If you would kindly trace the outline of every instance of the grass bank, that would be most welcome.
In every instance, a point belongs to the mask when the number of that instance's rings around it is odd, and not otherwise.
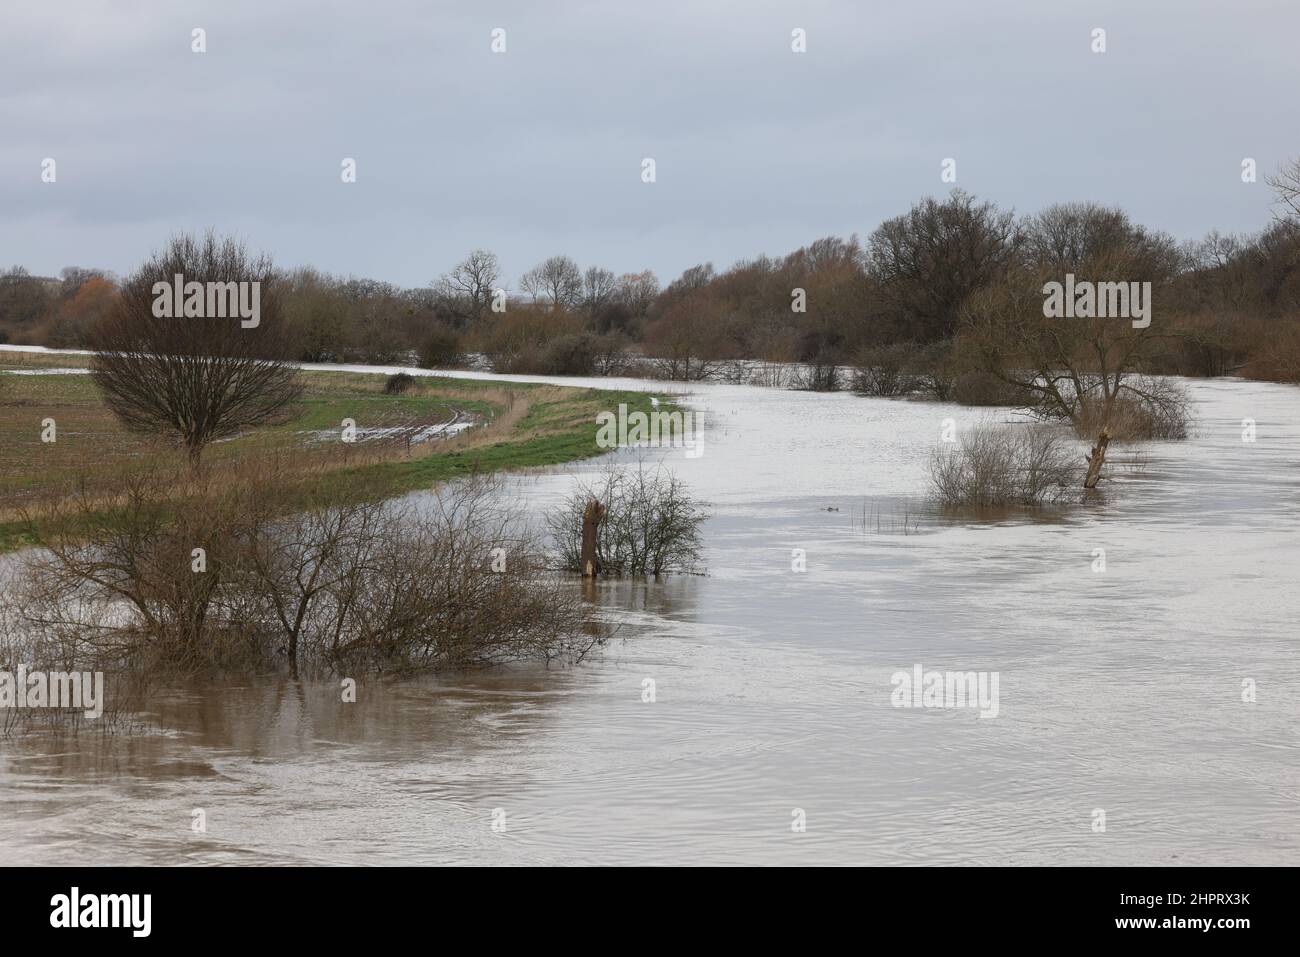
[[[361,480],[384,496],[395,496],[473,474],[557,465],[598,455],[596,414],[626,404],[630,411],[652,411],[647,393],[585,389],[541,384],[419,376],[403,395],[384,394],[386,375],[378,373],[304,371],[304,395],[280,420],[209,447],[203,462],[207,480],[222,484],[253,482],[263,464],[276,462],[276,474],[299,486],[303,504],[317,503]],[[67,513],[57,507],[75,496],[92,498],[105,513],[114,510],[122,483],[134,473],[177,474],[177,495],[186,495],[184,455],[164,441],[122,430],[88,376],[57,374],[53,369],[85,367],[88,357],[0,352],[0,553],[36,544],[55,530],[41,514]],[[354,442],[343,441],[345,419],[355,424]],[[54,420],[53,442],[49,438],[46,420]],[[442,437],[450,426],[460,430],[452,438]]]

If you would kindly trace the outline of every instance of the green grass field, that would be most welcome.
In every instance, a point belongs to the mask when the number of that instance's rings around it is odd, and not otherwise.
[[[313,499],[358,477],[370,481],[385,495],[397,495],[471,474],[549,466],[598,455],[596,413],[625,403],[630,410],[651,411],[647,394],[485,380],[420,377],[406,394],[384,395],[385,374],[310,371],[303,373],[304,394],[280,420],[211,446],[204,452],[204,469],[237,477],[263,456],[291,462],[312,477]],[[42,527],[29,516],[85,487],[108,486],[134,471],[181,467],[183,455],[163,439],[127,433],[105,405],[90,376],[41,373],[42,369],[84,367],[88,357],[0,352],[0,553],[39,543]],[[404,433],[455,419],[474,419],[475,426],[449,440],[407,444]],[[341,442],[343,420],[354,420],[362,440],[350,445]],[[42,442],[43,422],[53,418],[56,430],[54,442]],[[369,430],[398,430],[370,440]],[[26,370],[37,374],[7,375],[10,370]]]

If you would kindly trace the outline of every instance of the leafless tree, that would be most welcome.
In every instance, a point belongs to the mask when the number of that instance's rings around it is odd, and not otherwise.
[[[618,278],[617,300],[628,309],[634,317],[644,317],[659,292],[659,283],[655,274],[649,270],[638,273],[626,273]]]
[[[1042,416],[1071,422],[1080,434],[1096,435],[1084,488],[1096,488],[1110,439],[1119,432],[1121,423],[1134,421],[1134,406],[1142,410],[1141,418],[1151,423],[1180,418],[1186,411],[1180,392],[1151,388],[1152,381],[1140,375],[1164,335],[1150,328],[1135,328],[1126,318],[1058,318],[1044,316],[1043,282],[1060,278],[1055,269],[1046,266],[1032,272],[1018,271],[973,295],[963,309],[962,340],[986,370],[1033,399],[1033,410]],[[1137,274],[1137,266],[1121,251],[1095,259],[1083,266],[1085,275],[1127,277]],[[1180,426],[1161,425],[1161,431],[1177,432]]]
[[[548,302],[551,306],[566,309],[573,308],[581,301],[583,290],[583,277],[578,265],[568,256],[558,255],[548,258],[521,277],[520,286],[536,301]]]
[[[140,671],[269,670],[345,674],[426,670],[523,659],[579,659],[602,638],[571,584],[548,569],[532,531],[501,502],[489,479],[468,480],[441,487],[430,504],[381,502],[364,478],[331,490],[336,501],[305,506],[298,491],[261,472],[257,483],[209,489],[196,497],[177,499],[172,495],[176,477],[157,474],[131,477],[121,508],[107,510],[91,498],[62,503],[39,520],[51,522],[45,549],[26,556],[20,591],[0,593],[0,622],[16,614],[34,643],[61,650],[60,658]],[[201,564],[192,557],[197,546],[206,552]]]
[[[48,281],[32,276],[24,267],[15,266],[0,274],[0,332],[12,331],[17,332],[34,326],[46,313],[54,297],[51,285]]]
[[[1281,167],[1277,173],[1267,178],[1268,183],[1276,193],[1278,202],[1282,208],[1279,219],[1290,224],[1292,229],[1300,229],[1300,157]]]
[[[1105,251],[1120,247],[1128,241],[1132,228],[1125,213],[1121,210],[1092,203],[1059,203],[1025,219],[1023,237],[1026,255],[1033,261],[1065,269],[1071,268]]]
[[[615,275],[609,270],[594,266],[587,269],[583,276],[582,305],[589,316],[596,316],[602,308],[614,300],[618,285]]]
[[[692,496],[684,483],[660,467],[647,469],[643,462],[634,469],[609,468],[594,484],[580,486],[570,499],[546,517],[561,568],[571,571],[583,571],[582,550],[585,519],[592,502],[598,503],[602,510],[596,533],[596,564],[603,575],[657,575],[672,571],[695,571],[702,553],[700,530],[707,517],[706,507]]]
[[[704,287],[716,277],[715,269],[711,261],[686,268],[681,275],[668,286],[669,290],[693,291]]]
[[[1090,263],[1121,256],[1134,278],[1167,279],[1181,267],[1184,256],[1172,236],[1134,224],[1123,210],[1098,204],[1077,202],[1056,204],[1024,220],[1020,227],[1021,255],[1032,266],[1053,269],[1060,273],[1085,270]]]
[[[242,429],[268,421],[296,399],[301,391],[297,369],[286,361],[287,345],[278,294],[269,259],[250,256],[242,242],[208,233],[201,239],[179,234],[125,281],[115,307],[90,333],[92,375],[107,404],[129,430],[144,434],[167,435],[187,450],[192,466],[198,468],[204,448],[212,441],[238,434]],[[190,284],[258,283],[260,313],[254,326],[237,314],[223,318],[209,314],[214,297],[205,294],[203,316],[157,316],[155,285],[172,288],[177,275]]]
[[[448,311],[462,322],[479,320],[489,308],[494,291],[501,281],[501,267],[497,256],[490,251],[478,249],[473,251],[460,263],[434,283],[435,292]]]
[[[1191,267],[1198,270],[1206,270],[1226,267],[1245,251],[1247,243],[1235,234],[1222,234],[1216,229],[1209,232],[1201,241],[1192,243],[1189,252]]]
[[[951,508],[993,508],[1011,506],[1035,506],[1059,502],[1068,496],[1071,488],[1076,488],[1079,469],[1071,441],[1053,426],[1020,424],[1000,425],[984,423],[964,430],[958,442],[933,452],[930,465],[933,490],[939,504]]]
[[[991,203],[980,203],[959,189],[944,201],[927,198],[914,206],[907,214],[885,221],[870,236],[867,249],[867,264],[893,320],[907,337],[927,342],[952,335],[957,325],[959,309],[967,297],[988,283],[1012,262],[1020,239],[1012,212],[1001,212]]]

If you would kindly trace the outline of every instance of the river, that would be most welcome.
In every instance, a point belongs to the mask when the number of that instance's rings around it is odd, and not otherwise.
[[[1193,438],[1118,450],[1116,478],[1102,499],[1061,512],[977,521],[942,517],[927,506],[928,459],[949,416],[959,430],[995,412],[928,403],[722,385],[692,386],[687,403],[704,416],[705,452],[619,450],[617,460],[660,459],[713,507],[705,530],[707,575],[599,583],[598,600],[621,627],[605,647],[578,666],[516,666],[414,681],[361,683],[356,704],[341,704],[338,686],[276,679],[175,690],[153,701],[153,731],[125,736],[28,734],[0,740],[0,863],[13,864],[799,864],[1293,864],[1300,860],[1300,588],[1300,389],[1234,380],[1190,382],[1197,416]],[[915,668],[998,673],[997,716],[966,708],[895,708],[891,676]],[[533,514],[555,503],[605,464],[589,462],[514,479],[511,493]],[[658,381],[563,379],[561,383],[681,392]],[[1242,419],[1256,420],[1257,441],[1242,442]],[[793,549],[803,549],[807,571],[792,571]]]

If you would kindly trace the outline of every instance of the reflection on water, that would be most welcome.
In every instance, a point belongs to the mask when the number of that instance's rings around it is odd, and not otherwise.
[[[526,665],[417,681],[363,681],[355,704],[343,704],[337,684],[272,680],[177,689],[150,699],[150,732],[123,736],[33,734],[0,741],[0,861],[7,863],[806,863],[1295,863],[1300,848],[1297,621],[1300,565],[1300,390],[1227,381],[1193,384],[1200,423],[1192,441],[1144,446],[1145,467],[1123,471],[1105,499],[1064,514],[976,521],[938,515],[924,506],[927,460],[946,416],[966,426],[985,414],[958,407],[718,386],[699,387],[691,401],[706,412],[707,450],[700,460],[669,451],[664,461],[714,506],[706,531],[708,575],[596,584],[594,592],[615,633],[595,656],[575,667]],[[982,721],[973,710],[894,709],[890,675],[914,667],[1000,673],[1000,716]],[[514,481],[512,492],[533,513],[560,501],[598,462]],[[1241,418],[1258,421],[1258,442],[1241,443]],[[1257,683],[1257,703],[1241,702],[1244,678]],[[1106,810],[1106,833],[1092,833],[1093,809]],[[807,832],[791,831],[793,809],[806,812]],[[206,834],[191,831],[193,810],[206,812]],[[792,572],[792,550],[802,549],[807,571]],[[1106,571],[1093,572],[1096,550],[1105,549]]]

